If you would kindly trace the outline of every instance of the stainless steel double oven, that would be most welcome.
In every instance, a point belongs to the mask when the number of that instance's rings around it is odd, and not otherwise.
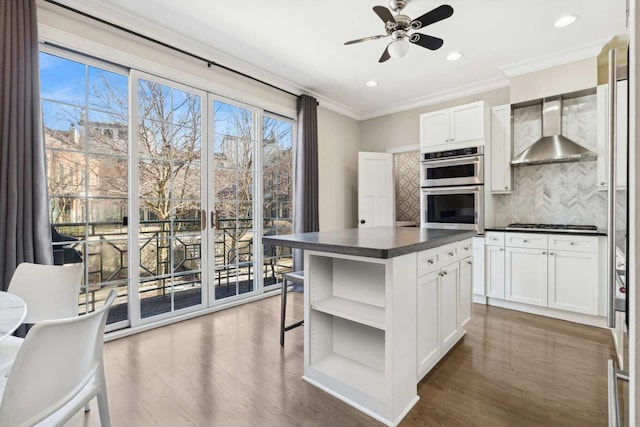
[[[474,230],[484,233],[484,155],[482,146],[461,149],[444,151],[421,153],[421,222],[423,227],[438,228],[465,229]]]

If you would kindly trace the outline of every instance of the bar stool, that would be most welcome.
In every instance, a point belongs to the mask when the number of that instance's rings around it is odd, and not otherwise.
[[[297,271],[283,274],[281,293],[281,316],[280,339],[280,345],[284,347],[284,336],[285,332],[292,329],[303,325],[303,321],[296,322],[289,325],[285,325],[285,321],[288,286],[289,286],[288,282],[304,286],[304,271]]]

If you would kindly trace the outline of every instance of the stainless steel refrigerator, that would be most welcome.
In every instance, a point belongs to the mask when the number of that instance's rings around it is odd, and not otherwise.
[[[598,58],[598,84],[607,84],[607,109],[608,117],[606,125],[607,145],[607,196],[608,200],[607,255],[607,324],[611,329],[617,358],[608,362],[609,427],[623,426],[623,419],[628,419],[629,398],[625,382],[629,380],[628,367],[629,286],[627,287],[629,249],[629,222],[629,200],[627,188],[629,182],[628,151],[629,145],[628,122],[629,89],[628,80],[628,38],[617,36],[604,47]]]

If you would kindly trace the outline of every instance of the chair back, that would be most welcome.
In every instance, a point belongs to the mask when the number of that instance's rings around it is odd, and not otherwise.
[[[78,315],[78,298],[80,290],[83,267],[83,263],[60,266],[54,265],[44,265],[28,263],[21,263],[15,271],[8,288],[8,292],[17,295],[25,301],[27,308],[27,313],[24,322],[31,324],[46,320],[66,318]]]
[[[0,405],[0,426],[32,426],[58,411],[79,394],[95,375],[103,375],[103,344],[104,332],[108,311],[116,296],[116,291],[112,289],[103,307],[89,314],[63,319],[44,321],[35,324],[26,337],[17,355],[7,381]]]

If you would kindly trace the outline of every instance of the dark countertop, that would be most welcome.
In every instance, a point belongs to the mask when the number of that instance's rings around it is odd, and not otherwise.
[[[391,258],[436,247],[470,238],[476,235],[476,231],[399,227],[371,227],[341,230],[316,232],[274,236],[264,236],[261,241],[266,244],[334,253],[384,259]]]
[[[569,234],[573,235],[596,236],[605,236],[607,235],[606,231],[599,229],[595,232],[582,231],[578,230],[551,230],[529,229],[507,229],[506,226],[496,226],[492,227],[485,228],[485,232],[488,231],[502,232],[521,233],[532,233],[555,234]]]

